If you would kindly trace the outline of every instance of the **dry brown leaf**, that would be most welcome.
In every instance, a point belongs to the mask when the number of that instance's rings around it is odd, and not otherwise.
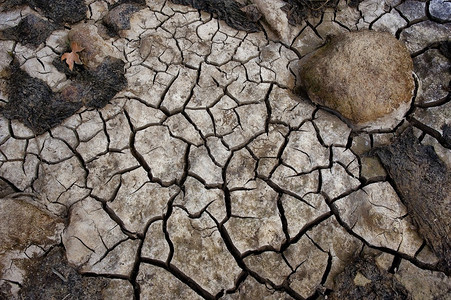
[[[85,49],[84,48],[80,46],[75,42],[72,42],[71,45],[71,49],[73,51],[69,53],[69,52],[63,54],[61,58],[61,60],[66,60],[67,65],[68,65],[70,70],[72,71],[73,69],[74,63],[79,64],[83,64],[80,59],[79,54],[78,56],[77,52],[80,52]]]

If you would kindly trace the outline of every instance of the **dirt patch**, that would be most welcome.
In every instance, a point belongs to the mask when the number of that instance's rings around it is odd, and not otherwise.
[[[133,14],[138,11],[145,7],[145,3],[135,3],[123,3],[111,9],[108,14],[104,17],[103,21],[105,25],[109,30],[109,35],[119,35],[120,30],[125,30],[130,29],[130,19]]]
[[[287,15],[288,20],[291,25],[301,24],[304,20],[311,16],[315,17],[319,17],[323,13],[325,9],[330,8],[336,9],[339,2],[339,0],[284,0],[287,4],[282,7],[282,9]],[[359,3],[364,0],[350,0],[346,3],[351,7],[358,7]]]
[[[31,45],[35,47],[46,41],[46,40],[53,31],[58,28],[52,23],[38,17],[30,14],[21,20],[18,26],[4,30],[5,31],[0,32],[0,39],[5,40],[13,40],[19,42],[24,45]]]
[[[39,12],[46,17],[52,20],[56,23],[62,25],[66,23],[72,24],[80,21],[86,18],[87,9],[88,10],[84,0],[14,0],[5,0],[3,4],[3,10],[8,10],[17,6],[27,5]]]
[[[65,258],[62,247],[55,247],[42,259],[37,262],[28,272],[29,276],[25,280],[22,288],[20,292],[21,299],[103,299],[102,291],[107,287],[109,280],[105,278],[97,277],[88,277],[82,276],[73,268],[69,266]]]
[[[335,291],[330,295],[330,299],[400,299],[412,299],[405,287],[391,274],[381,269],[377,266],[372,258],[360,258],[353,263],[347,266],[343,273],[339,274],[334,280],[336,287]]]
[[[213,16],[217,18],[225,21],[227,25],[238,30],[241,30],[249,32],[255,32],[260,31],[259,25],[255,22],[254,13],[248,15],[244,6],[237,2],[233,0],[206,0],[202,1],[190,0],[171,0],[174,4],[188,5],[194,8],[213,14]]]
[[[17,119],[33,130],[36,134],[40,134],[53,127],[59,124],[66,118],[74,114],[78,109],[82,107],[82,103],[78,101],[73,102],[65,101],[59,94],[55,94],[44,81],[30,76],[25,71],[21,70],[17,62],[13,62],[11,69],[11,76],[9,79],[9,88],[8,86],[9,101],[0,112],[8,119]]]
[[[59,59],[56,59],[53,63],[58,70],[65,73],[73,82],[61,92],[63,98],[67,100],[75,99],[82,102],[86,107],[100,108],[104,107],[118,92],[126,87],[127,81],[124,75],[125,73],[124,69],[125,63],[119,59],[111,57],[106,57],[99,66],[91,70],[86,68],[82,65],[75,65],[73,71],[70,71],[66,64]]]
[[[107,57],[97,68],[90,70],[86,69],[82,66],[76,65],[73,71],[70,71],[66,64],[58,58],[53,62],[57,69],[65,74],[72,82],[61,91],[56,93],[42,80],[32,77],[20,68],[17,61],[13,61],[11,66],[8,90],[9,101],[0,111],[6,118],[19,120],[34,131],[38,135],[58,125],[65,119],[73,115],[83,106],[95,108],[102,108],[121,90],[126,87],[127,81],[124,75],[124,62],[118,58]]]

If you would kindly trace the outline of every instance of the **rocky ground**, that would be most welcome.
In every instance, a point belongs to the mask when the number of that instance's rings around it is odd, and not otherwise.
[[[307,1],[224,0],[212,1],[166,0],[139,1],[91,0],[81,1],[6,0],[0,3],[0,298],[11,299],[393,299],[443,299],[451,297],[450,263],[451,111],[450,93],[451,25],[451,3],[445,0],[415,1],[388,0],[330,1],[299,11]],[[415,98],[404,120],[391,131],[356,131],[331,112],[310,102],[299,89],[298,61],[325,43],[330,35],[365,29],[388,32],[404,43],[412,56],[416,79]],[[67,57],[76,62],[69,69]]]

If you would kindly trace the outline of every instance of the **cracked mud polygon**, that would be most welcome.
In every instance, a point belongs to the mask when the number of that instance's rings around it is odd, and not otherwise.
[[[451,296],[450,263],[450,142],[450,61],[451,3],[444,0],[419,1],[383,0],[345,1],[185,0],[163,1],[22,1],[13,0],[0,3],[0,298],[11,299],[357,299],[447,299]],[[413,60],[416,88],[411,108],[393,131],[353,131],[339,116],[316,105],[299,92],[298,61],[326,43],[329,35],[366,29],[388,32],[405,44]],[[82,63],[71,70],[61,58],[73,41],[80,42]]]

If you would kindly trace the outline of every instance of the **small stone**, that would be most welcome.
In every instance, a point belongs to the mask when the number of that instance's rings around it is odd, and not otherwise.
[[[96,69],[108,55],[113,57],[120,58],[120,56],[113,47],[109,44],[98,34],[97,27],[93,25],[83,23],[72,27],[68,34],[68,38],[70,42],[74,42],[84,49],[78,53],[83,64],[89,69]]]
[[[372,282],[372,281],[367,278],[359,272],[358,271],[353,281],[356,286],[366,286],[368,284]]]
[[[400,122],[410,106],[414,88],[414,82],[412,74],[413,65],[409,54],[404,45],[400,43],[390,34],[371,31],[359,31],[335,36],[324,46],[300,61],[300,74],[301,84],[308,94],[312,101],[337,111],[357,129],[369,130],[382,129],[391,129]]]
[[[385,179],[387,174],[386,173],[385,169],[384,169],[379,161],[376,157],[366,157],[366,156],[361,158],[361,163],[362,167],[361,174],[362,178],[368,182],[375,181],[380,181]]]

